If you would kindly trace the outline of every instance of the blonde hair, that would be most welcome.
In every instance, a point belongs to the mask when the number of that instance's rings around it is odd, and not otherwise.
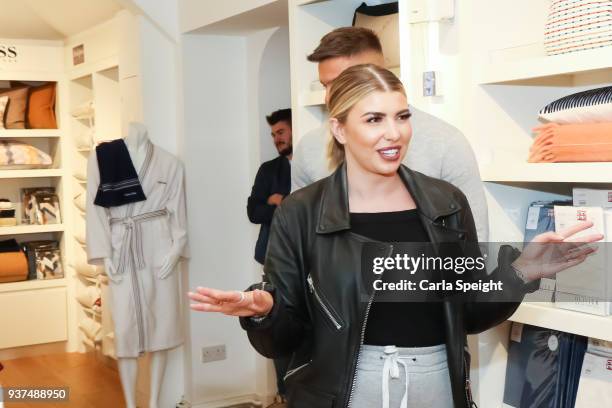
[[[351,67],[342,72],[331,84],[327,106],[330,118],[334,118],[342,124],[346,122],[347,117],[352,108],[365,97],[372,93],[377,91],[384,92],[399,92],[406,96],[404,88],[400,80],[390,71],[384,68],[371,64],[363,64]],[[344,161],[345,157],[344,146],[338,142],[330,130],[330,138],[327,149],[327,153],[330,169],[335,169]]]

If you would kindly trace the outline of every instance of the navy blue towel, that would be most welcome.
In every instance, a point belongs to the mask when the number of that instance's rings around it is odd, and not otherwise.
[[[119,139],[103,143],[96,147],[96,153],[100,176],[100,184],[94,202],[96,205],[108,208],[146,200],[146,197],[144,193],[126,145],[123,139]]]

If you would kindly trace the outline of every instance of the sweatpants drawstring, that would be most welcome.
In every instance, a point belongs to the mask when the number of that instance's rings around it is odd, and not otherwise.
[[[385,346],[384,353],[385,353],[383,370],[382,381],[382,386],[383,408],[389,408],[389,380],[399,378],[400,376],[399,365],[403,366],[405,373],[405,391],[401,401],[400,408],[407,408],[407,397],[409,384],[408,367],[405,361],[401,360],[406,357],[400,357],[396,346]]]

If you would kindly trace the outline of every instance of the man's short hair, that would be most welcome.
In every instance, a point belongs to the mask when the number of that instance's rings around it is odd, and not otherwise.
[[[362,27],[343,27],[334,30],[324,36],[321,40],[317,48],[306,58],[311,62],[321,62],[328,59],[338,57],[350,57],[366,51],[373,51],[382,54],[382,47],[378,36],[370,29]]]
[[[291,128],[292,124],[292,119],[291,108],[285,109],[280,109],[271,113],[271,114],[265,117],[269,125],[272,126],[282,121],[286,122]]]

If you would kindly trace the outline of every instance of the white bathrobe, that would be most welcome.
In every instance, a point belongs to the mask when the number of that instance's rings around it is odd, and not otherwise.
[[[182,344],[184,337],[181,314],[181,304],[182,300],[178,268],[166,277],[161,276],[160,269],[169,253],[180,253],[183,258],[188,258],[187,229],[183,166],[177,158],[148,141],[147,155],[138,175],[147,200],[107,209],[93,204],[100,181],[98,165],[95,150],[91,155],[88,163],[87,210],[87,251],[89,264],[102,264],[105,258],[111,259],[116,272],[111,278],[110,289],[110,305],[115,326],[115,345],[117,357],[137,357],[145,352],[169,349]]]

